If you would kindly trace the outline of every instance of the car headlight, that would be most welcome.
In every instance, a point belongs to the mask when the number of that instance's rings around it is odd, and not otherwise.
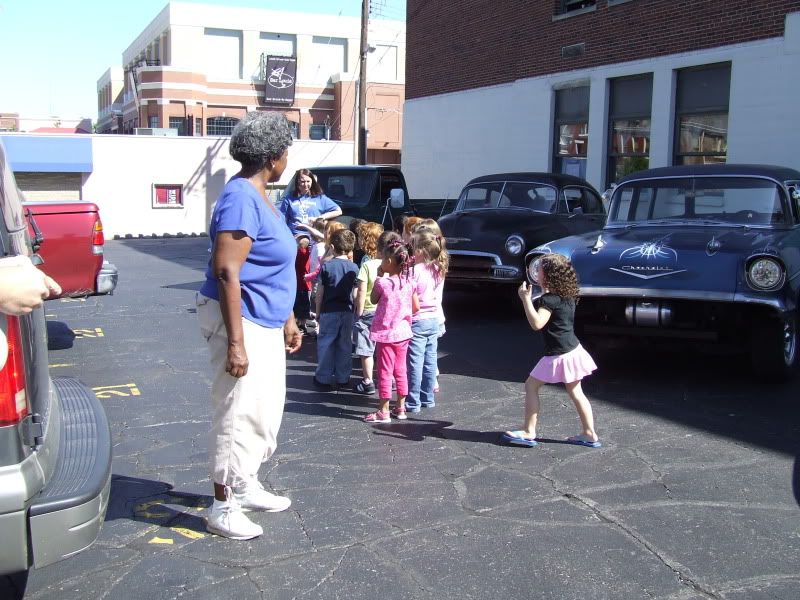
[[[784,270],[780,262],[772,258],[766,257],[759,257],[752,261],[747,269],[747,280],[749,285],[755,289],[760,290],[770,290],[778,288],[783,284],[784,278]]]
[[[541,256],[537,257],[528,264],[527,270],[529,279],[534,283],[538,285],[538,272],[540,264]]]
[[[507,238],[505,244],[505,248],[508,253],[513,256],[517,256],[523,252],[525,248],[525,242],[520,236],[516,235],[512,235]]]

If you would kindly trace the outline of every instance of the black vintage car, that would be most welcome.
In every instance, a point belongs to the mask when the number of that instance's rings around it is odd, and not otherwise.
[[[556,252],[571,258],[580,278],[581,295],[575,323],[584,335],[661,337],[693,342],[727,343],[750,353],[755,371],[762,376],[784,378],[791,374],[798,362],[798,295],[800,287],[800,171],[773,166],[721,164],[661,168],[633,173],[622,180],[612,193],[606,226],[600,231],[561,239],[536,248],[526,255],[527,274],[535,283],[536,261],[543,253]]]
[[[439,224],[446,239],[451,256],[448,284],[518,284],[524,280],[524,258],[526,250],[555,239],[600,228],[606,218],[601,198],[595,189],[584,180],[573,176],[548,173],[506,173],[484,176],[471,180],[462,191],[454,212],[441,218]]]

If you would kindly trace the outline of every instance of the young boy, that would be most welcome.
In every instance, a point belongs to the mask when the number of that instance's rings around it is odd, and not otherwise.
[[[355,243],[355,235],[345,228],[334,232],[330,240],[333,258],[324,263],[320,270],[316,301],[319,329],[317,336],[317,346],[318,364],[314,378],[314,384],[329,391],[335,384],[341,387],[349,384],[352,367],[353,291],[359,268],[352,261],[352,254]]]

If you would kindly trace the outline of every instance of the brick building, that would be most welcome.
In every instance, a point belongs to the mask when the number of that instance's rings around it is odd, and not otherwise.
[[[681,0],[566,0],[486,2],[482,0],[407,0],[407,65],[403,165],[413,196],[453,196],[469,178],[492,172],[553,170],[581,175],[601,189],[629,172],[650,166],[727,161],[772,163],[800,168],[795,138],[800,115],[800,78],[792,76],[800,66],[800,0]]]
[[[357,132],[356,105],[361,26],[359,18],[170,2],[124,51],[122,68],[106,72],[98,81],[98,133],[132,133],[145,129],[164,134],[226,136],[248,110],[277,110],[288,116],[297,139],[324,140],[352,140]],[[405,67],[405,24],[397,21],[370,20],[367,97],[368,162],[400,163]],[[267,99],[268,57],[296,57],[296,74],[291,79],[293,97],[285,101]]]

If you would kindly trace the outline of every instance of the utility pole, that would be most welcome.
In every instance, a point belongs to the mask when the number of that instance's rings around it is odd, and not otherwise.
[[[367,77],[367,56],[369,48],[367,36],[370,7],[370,0],[362,0],[361,30],[360,57],[358,96],[358,121],[359,125],[358,136],[358,165],[365,165],[367,162],[367,140],[366,117]]]

